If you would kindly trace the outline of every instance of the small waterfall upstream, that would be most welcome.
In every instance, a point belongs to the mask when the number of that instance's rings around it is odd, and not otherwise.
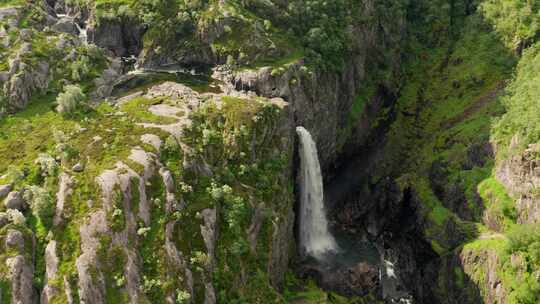
[[[88,39],[86,22],[85,21],[82,27],[77,23],[75,23],[76,26],[79,31],[79,38],[84,45],[88,44]]]
[[[300,176],[300,213],[299,218],[300,224],[299,228],[300,242],[300,247],[303,252],[318,259],[323,258],[326,253],[338,252],[338,246],[334,238],[329,231],[324,205],[323,185],[321,172],[316,145],[312,138],[311,134],[303,127],[299,126],[296,131],[300,139],[300,157],[301,161]]]

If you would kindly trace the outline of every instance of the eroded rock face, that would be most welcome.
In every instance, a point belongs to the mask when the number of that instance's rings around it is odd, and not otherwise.
[[[132,55],[138,55],[142,48],[142,37],[145,31],[144,27],[135,20],[125,18],[121,20],[100,20],[99,24],[91,24],[88,29],[88,37],[89,41],[101,47],[111,51],[116,57],[126,57]]]
[[[50,284],[52,280],[56,279],[56,277],[58,270],[59,260],[57,254],[57,242],[53,240],[48,243],[48,244],[45,250],[45,264],[46,268],[45,285],[42,292],[41,297],[41,304],[46,304],[51,303],[51,300],[58,294],[58,290]]]
[[[363,295],[376,291],[380,283],[379,278],[379,270],[376,266],[363,262],[356,265],[323,274],[321,280],[321,285],[331,290],[334,290],[342,294],[357,295]],[[356,294],[351,294],[351,291],[356,291]]]
[[[107,224],[106,215],[102,209],[89,215],[87,222],[81,225],[80,229],[81,241],[81,250],[82,254],[77,259],[76,264],[78,275],[79,296],[82,302],[87,303],[104,303],[105,299],[105,280],[102,272],[98,270],[101,266],[97,257],[97,251],[99,244],[99,240],[98,236],[109,232],[109,228]]]
[[[205,287],[205,295],[204,304],[216,304],[216,296],[212,280],[213,276],[213,273],[216,261],[215,260],[215,251],[216,241],[218,236],[217,225],[217,214],[215,209],[204,209],[201,214],[203,218],[204,224],[200,226],[201,231],[207,251],[207,255],[209,259],[208,263],[205,264],[205,271],[203,274],[203,279]]]
[[[74,182],[72,177],[66,173],[61,173],[59,180],[59,189],[56,196],[56,209],[53,221],[53,224],[56,226],[60,225],[64,220],[64,208],[73,191],[72,187]]]
[[[4,83],[4,91],[9,101],[8,105],[10,110],[20,110],[26,107],[33,93],[37,91],[42,92],[49,86],[49,64],[45,61],[40,61],[35,66],[29,66],[20,62],[20,59],[15,59],[10,62],[10,70],[8,76],[9,80]]]
[[[494,248],[477,249],[464,247],[457,249],[444,256],[439,259],[433,261],[426,269],[425,289],[430,291],[429,296],[422,300],[440,303],[457,304],[466,303],[490,304],[501,303],[507,303],[507,291],[497,271],[500,258]],[[518,270],[524,265],[519,263],[514,266]]]
[[[27,204],[24,198],[23,197],[23,192],[21,191],[13,191],[9,193],[4,201],[4,204],[7,209],[15,209],[21,211],[25,210],[27,208]]]
[[[517,198],[516,207],[518,214],[518,223],[522,224],[531,223],[540,223],[540,197],[538,191],[540,188],[540,144],[531,144],[525,151],[518,155],[513,156],[509,159],[504,160],[497,166],[496,173],[497,179],[503,183],[511,195]]]
[[[69,18],[63,18],[59,20],[58,21],[58,22],[53,25],[52,29],[55,31],[62,32],[74,35],[78,35],[79,34],[79,30],[73,19]]]
[[[26,257],[22,255],[17,255],[17,256],[6,259],[6,264],[9,269],[9,274],[11,282],[11,290],[12,296],[11,303],[18,304],[36,304],[37,300],[36,293],[33,286],[33,279],[34,271],[30,260],[29,262]]]
[[[0,188],[0,199],[4,199],[11,191],[12,190],[12,186],[10,185],[1,185]]]

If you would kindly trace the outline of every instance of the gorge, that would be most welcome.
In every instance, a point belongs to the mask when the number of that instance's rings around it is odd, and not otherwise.
[[[535,304],[540,302],[540,19],[540,1],[515,0],[0,0],[0,303],[28,304],[79,303],[255,304],[278,303],[311,304],[421,303],[432,304]]]

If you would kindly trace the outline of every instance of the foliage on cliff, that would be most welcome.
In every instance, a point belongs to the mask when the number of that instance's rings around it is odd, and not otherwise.
[[[495,123],[492,137],[498,148],[498,157],[502,158],[506,158],[520,153],[531,144],[535,144],[540,142],[540,104],[538,98],[540,95],[540,45],[536,44],[525,50],[517,68],[516,76],[508,88],[502,101],[506,109],[506,113]]]

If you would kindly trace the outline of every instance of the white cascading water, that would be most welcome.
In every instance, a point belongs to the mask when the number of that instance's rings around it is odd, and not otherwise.
[[[84,23],[83,27],[79,26],[79,24],[75,23],[76,26],[79,31],[79,38],[84,45],[88,44],[88,37],[87,32],[86,23]]]
[[[338,247],[334,237],[330,234],[324,206],[323,185],[321,172],[316,145],[312,138],[311,134],[303,127],[299,126],[296,131],[300,139],[300,157],[301,161],[300,174],[300,226],[299,230],[300,238],[300,246],[305,253],[318,259],[322,259],[325,253],[334,252],[338,252]]]

